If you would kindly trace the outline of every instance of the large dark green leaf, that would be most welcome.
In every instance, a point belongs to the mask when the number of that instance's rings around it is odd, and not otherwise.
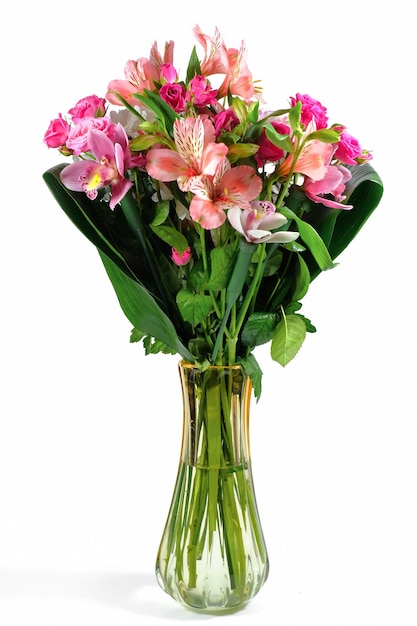
[[[303,218],[310,223],[320,236],[327,247],[331,258],[335,260],[347,247],[357,235],[378,205],[383,195],[383,185],[378,173],[367,163],[362,165],[349,167],[352,175],[346,186],[346,204],[354,205],[352,209],[335,209],[326,207],[321,204],[312,202],[307,199],[301,190],[294,188],[287,199],[286,203],[295,213],[300,209],[304,210]],[[311,281],[322,271],[313,257],[308,252],[304,256],[311,274]]]
[[[66,188],[60,178],[60,173],[67,164],[61,164],[50,169],[44,173],[43,177],[48,187],[60,206],[70,219],[89,240],[102,252],[109,258],[129,277],[133,277],[142,284],[162,303],[165,299],[165,291],[162,286],[158,275],[155,275],[155,264],[150,257],[150,247],[143,231],[143,225],[139,223],[139,216],[134,222],[132,204],[136,205],[128,193],[122,201],[122,205],[117,205],[113,211],[109,209],[108,203],[102,202],[98,199],[93,201],[88,198],[85,193],[72,191]]]
[[[193,362],[193,357],[181,341],[174,326],[169,318],[158,305],[155,300],[143,286],[130,278],[109,258],[100,251],[101,259],[117,296],[120,306],[127,318],[136,329],[164,343],[187,360]]]
[[[380,178],[374,169],[368,163],[351,169],[352,177],[346,186],[346,194],[347,198],[346,202],[353,205],[353,209],[348,211],[342,210],[338,216],[335,225],[329,248],[332,258],[336,258],[349,244],[352,241],[373,212],[377,207],[383,195],[383,184]]]
[[[60,176],[61,172],[67,164],[60,164],[46,171],[43,175],[43,179],[61,208],[75,225],[96,247],[107,255],[125,274],[131,274],[122,256],[103,233],[103,228],[100,229],[94,222],[94,218],[92,214],[93,204],[87,197],[85,193],[74,192],[66,188],[61,181]]]

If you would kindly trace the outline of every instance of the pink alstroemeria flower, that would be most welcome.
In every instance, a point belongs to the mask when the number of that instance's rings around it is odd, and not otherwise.
[[[253,167],[245,165],[236,166],[232,168],[230,163],[225,157],[217,168],[214,176],[202,176],[199,181],[199,186],[194,188],[195,195],[192,200],[189,209],[191,218],[198,223],[205,229],[212,229],[220,227],[226,219],[226,211],[234,207],[241,209],[250,209],[250,202],[258,196],[262,188],[262,182]]]
[[[229,63],[227,49],[222,39],[219,29],[216,26],[213,38],[204,34],[197,24],[193,29],[193,33],[204,49],[205,56],[201,64],[201,69],[202,75],[207,76],[215,74],[227,74],[229,70]]]
[[[160,55],[156,41],[152,46],[149,59],[142,57],[136,60],[128,60],[124,69],[125,80],[116,80],[110,81],[106,95],[106,99],[113,104],[120,105],[121,102],[117,94],[121,95],[130,105],[135,105],[139,102],[134,96],[135,93],[143,93],[145,89],[155,92],[155,86],[154,82],[160,82],[166,72],[166,64],[172,65],[173,57],[174,41],[166,42],[163,57]]]
[[[96,160],[81,160],[73,163],[64,168],[60,175],[63,184],[69,189],[75,191],[84,191],[89,198],[93,200],[97,197],[98,189],[108,186],[112,188],[111,198],[109,203],[110,209],[114,209],[116,205],[125,195],[133,183],[125,178],[124,174],[130,165],[130,153],[127,135],[120,123],[115,130],[114,142],[109,139],[106,134],[99,130],[93,129],[88,130],[88,142],[90,149]]]
[[[178,118],[174,123],[174,139],[177,150],[162,148],[152,148],[147,154],[147,164],[146,168],[150,176],[162,182],[170,182],[176,180],[181,191],[192,191],[202,175],[214,175],[217,166],[227,153],[228,147],[222,143],[215,143],[214,127],[209,119],[190,118]]]
[[[313,140],[305,144],[297,160],[293,171],[307,176],[316,181],[323,179],[326,174],[328,165],[334,153],[334,146],[329,143],[325,143],[318,140]],[[278,175],[287,176],[290,172],[294,157],[291,153],[278,168]]]
[[[239,50],[231,48],[228,51],[229,68],[225,78],[218,91],[217,98],[225,97],[229,93],[249,101],[255,97],[261,100],[261,88],[256,86],[251,73],[247,65],[247,51],[246,44],[242,41],[241,46]]]
[[[243,235],[248,242],[255,243],[261,243],[265,242],[274,243],[284,243],[292,241],[298,238],[299,232],[286,231],[270,232],[282,227],[288,221],[285,217],[276,211],[275,205],[268,201],[255,201],[250,203],[250,208],[241,210],[239,207],[233,207],[228,210],[227,217],[230,223],[236,231]]]
[[[320,203],[331,208],[348,210],[353,208],[353,205],[348,205],[340,203],[346,198],[343,194],[345,190],[345,184],[351,177],[350,171],[345,167],[341,165],[328,165],[325,176],[320,180],[312,180],[307,177],[304,182],[303,187],[307,197],[315,203]],[[335,200],[324,197],[329,194],[333,195]]]

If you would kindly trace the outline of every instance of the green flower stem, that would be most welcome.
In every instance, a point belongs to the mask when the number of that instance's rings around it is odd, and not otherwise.
[[[204,371],[184,363],[180,368],[183,387],[184,409],[184,428],[181,459],[176,485],[157,561],[157,571],[160,583],[167,592],[191,607],[206,608],[213,602],[217,607],[234,606],[246,601],[257,592],[268,574],[268,560],[257,510],[252,481],[247,427],[251,385],[240,366],[226,367],[211,367]]]
[[[244,301],[240,310],[238,318],[236,323],[235,332],[233,338],[237,341],[240,330],[243,324],[250,305],[252,300],[257,292],[260,282],[262,278],[264,267],[264,260],[263,260],[266,244],[266,243],[259,244],[261,248],[259,255],[259,259],[255,273],[245,297]]]

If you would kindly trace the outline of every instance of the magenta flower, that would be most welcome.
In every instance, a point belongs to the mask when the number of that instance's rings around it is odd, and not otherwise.
[[[284,151],[269,140],[266,135],[265,130],[263,130],[257,142],[259,146],[259,149],[255,156],[256,161],[260,167],[267,162],[276,162],[284,157]],[[290,135],[291,129],[287,124],[272,119],[271,124],[278,133],[283,135],[285,134]]]
[[[314,202],[319,203],[331,208],[348,210],[354,207],[351,205],[341,204],[345,198],[344,194],[345,188],[345,184],[351,177],[350,171],[342,165],[329,165],[326,169],[326,174],[321,180],[313,180],[307,177],[304,182],[303,187],[307,197]],[[331,194],[336,200],[326,197]]]
[[[180,113],[184,112],[186,108],[185,91],[184,86],[177,83],[170,83],[166,82],[160,89],[159,94],[162,100],[171,106],[171,107],[175,112]]]
[[[339,143],[338,143],[333,157],[341,162],[341,163],[351,165],[356,165],[371,159],[371,155],[368,153],[364,154],[358,140],[344,130],[342,130]]]
[[[175,265],[179,266],[183,266],[189,263],[190,259],[191,259],[192,255],[190,247],[186,247],[188,248],[182,253],[180,253],[177,249],[173,248],[172,249],[172,259]]]
[[[261,243],[265,242],[274,243],[284,243],[292,241],[298,238],[299,234],[298,232],[287,231],[271,232],[282,227],[288,221],[285,217],[276,211],[275,205],[268,201],[255,201],[250,203],[250,208],[241,209],[235,206],[229,209],[227,216],[230,223],[236,231],[243,235],[248,242],[255,243]]]
[[[213,90],[208,79],[201,75],[197,75],[190,81],[186,95],[187,102],[191,102],[195,107],[203,107],[211,105],[216,106],[218,103],[216,98],[217,90]]]
[[[291,106],[294,107],[298,102],[302,102],[301,115],[301,122],[306,128],[313,119],[317,130],[326,128],[328,122],[327,109],[317,100],[306,94],[304,95],[297,93],[295,97],[290,97]]]
[[[75,191],[83,191],[92,200],[97,197],[98,189],[110,186],[112,191],[109,205],[112,210],[134,184],[123,176],[130,165],[130,154],[127,136],[122,126],[118,124],[115,130],[114,142],[102,131],[94,129],[88,130],[88,142],[91,152],[96,160],[79,160],[69,165],[63,169],[60,176],[63,183],[68,189]]]
[[[59,113],[59,117],[52,120],[49,125],[47,130],[44,136],[44,143],[50,148],[59,148],[66,145],[66,142],[71,128],[67,121]]]

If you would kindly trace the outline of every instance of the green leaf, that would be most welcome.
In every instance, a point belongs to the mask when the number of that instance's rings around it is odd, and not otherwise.
[[[261,395],[262,385],[262,371],[256,359],[252,353],[246,357],[239,360],[239,364],[240,363],[244,371],[251,380],[255,397],[258,402]]]
[[[320,269],[323,270],[327,270],[332,268],[336,265],[333,261],[326,246],[317,231],[308,223],[299,218],[296,214],[287,207],[281,207],[280,212],[289,220],[293,219],[295,221],[301,238],[312,254]]]
[[[197,75],[201,75],[201,68],[199,59],[196,51],[196,47],[194,46],[191,53],[187,68],[186,76],[186,80],[187,84]]]
[[[335,225],[332,237],[329,246],[329,250],[332,258],[336,258],[349,244],[353,240],[377,207],[382,197],[384,189],[382,181],[374,169],[367,162],[365,164],[347,168],[351,171],[352,176],[351,180],[346,184],[346,203],[354,205],[351,210],[340,210]]]
[[[308,135],[306,139],[308,141],[314,140],[318,140],[324,143],[335,143],[339,141],[340,137],[340,132],[330,129],[323,129],[312,132]]]
[[[178,116],[172,108],[166,103],[162,99],[158,94],[145,89],[143,94],[135,93],[134,97],[141,101],[147,107],[153,111],[158,119],[169,134],[172,136],[173,125]]]
[[[155,226],[151,224],[151,228],[155,234],[169,245],[177,250],[181,254],[186,250],[188,246],[188,242],[184,235],[172,227],[168,226]]]
[[[158,226],[164,223],[169,216],[170,208],[170,204],[168,200],[164,201],[161,201],[154,204],[154,209],[155,213],[150,226]]]
[[[225,247],[213,248],[210,253],[210,260],[211,264],[209,280],[205,287],[207,289],[213,291],[219,291],[227,287],[233,268],[233,264],[234,252],[231,246],[223,246]]]
[[[273,313],[256,312],[249,317],[242,331],[242,343],[247,346],[252,348],[267,343],[272,339],[277,323],[278,318],[277,314]]]
[[[194,294],[182,288],[177,294],[176,300],[179,309],[184,321],[188,322],[195,326],[207,318],[212,310],[212,301],[211,296],[199,294]]]
[[[278,133],[274,127],[270,124],[265,124],[265,132],[267,137],[269,141],[286,152],[291,153],[293,152],[293,145],[288,135]]]
[[[271,358],[284,367],[296,356],[304,341],[306,334],[306,327],[302,317],[298,315],[294,314],[287,315],[283,314],[283,316],[276,328],[271,344]]]
[[[117,265],[104,254],[99,251],[104,266],[114,289],[120,305],[124,313],[133,326],[144,334],[149,335],[162,342],[181,355],[183,359],[193,362],[193,358],[191,354],[181,341],[174,326],[169,318],[158,305],[147,289],[121,272]]]
[[[63,184],[60,178],[60,172],[69,164],[60,164],[46,171],[43,175],[43,179],[57,202],[76,227],[100,250],[106,254],[125,274],[131,275],[130,271],[121,255],[107,237],[103,234],[104,228],[99,228],[91,215],[92,209],[95,208],[84,192],[74,192],[66,188]],[[105,206],[102,207],[102,211],[110,210]]]
[[[311,279],[309,270],[307,264],[301,255],[297,253],[298,266],[296,269],[296,275],[295,288],[293,293],[292,298],[297,301],[302,299],[306,294],[308,290],[310,283]]]
[[[248,109],[247,121],[250,123],[256,123],[258,119],[259,111],[259,101],[257,100],[250,105]]]

